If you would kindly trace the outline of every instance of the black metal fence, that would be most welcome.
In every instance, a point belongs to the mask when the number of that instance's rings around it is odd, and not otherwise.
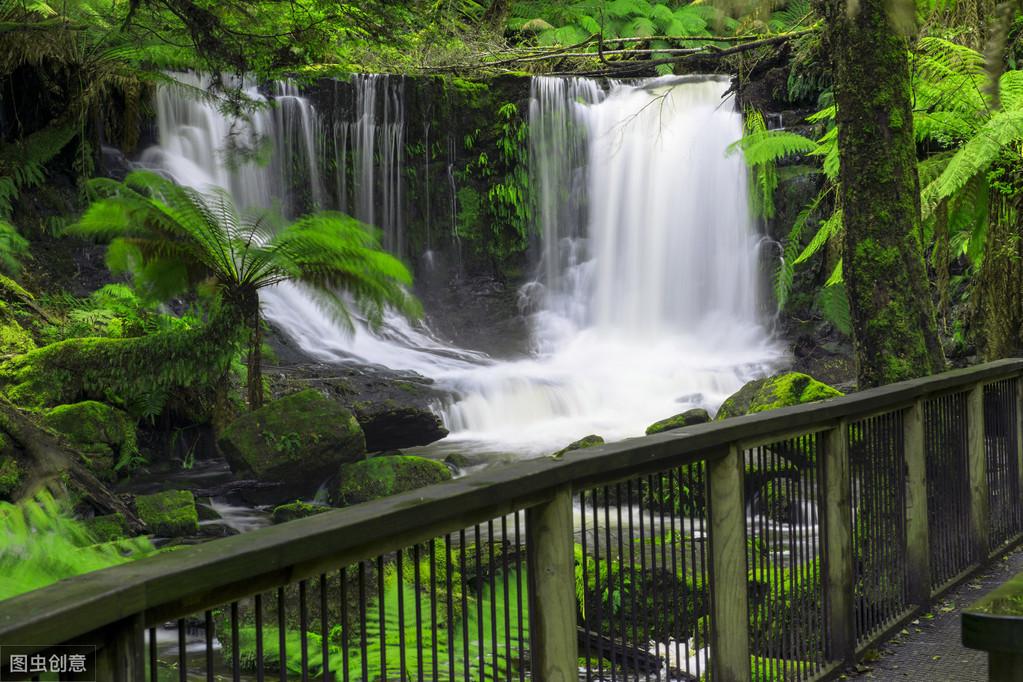
[[[505,682],[548,679],[623,680],[749,680],[813,680],[832,674],[928,605],[930,600],[1019,538],[1023,528],[1020,385],[1023,362],[1013,359],[817,403],[738,418],[509,466],[422,490],[175,552],[78,578],[0,603],[0,643],[97,643],[102,680],[276,680]]]

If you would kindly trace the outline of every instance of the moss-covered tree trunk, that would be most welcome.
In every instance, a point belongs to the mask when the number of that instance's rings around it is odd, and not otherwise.
[[[841,199],[845,226],[843,250],[844,275],[851,308],[860,389],[941,371],[946,366],[937,333],[935,311],[929,288],[919,235],[920,204],[911,108],[911,87],[906,38],[889,18],[890,3],[883,0],[820,0],[827,24],[827,38],[833,55],[841,170]]]

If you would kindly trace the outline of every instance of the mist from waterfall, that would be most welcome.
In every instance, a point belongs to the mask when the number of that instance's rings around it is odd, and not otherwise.
[[[612,84],[606,92],[590,79],[538,78],[533,81],[530,114],[530,172],[543,251],[536,281],[522,287],[521,298],[532,328],[532,351],[529,358],[505,362],[441,342],[424,325],[412,326],[392,315],[377,333],[361,326],[348,338],[296,286],[282,285],[262,293],[263,313],[313,357],[325,362],[361,361],[420,372],[452,392],[452,401],[437,407],[452,435],[447,440],[486,450],[532,454],[548,452],[591,432],[612,440],[641,434],[647,424],[694,406],[713,408],[748,379],[765,373],[781,354],[757,319],[757,238],[748,210],[746,171],[741,159],[725,157],[725,148],[742,135],[741,121],[723,81],[668,79]],[[143,153],[142,164],[163,169],[178,181],[199,188],[214,184],[228,188],[241,206],[279,205],[292,215],[317,207],[337,207],[383,229],[387,247],[398,253],[404,240],[404,81],[398,77],[353,76],[354,104],[346,115],[326,127],[312,104],[286,83],[274,86],[274,103],[243,120],[232,119],[207,102],[181,98],[172,89],[160,88],[156,101],[160,144]],[[352,166],[351,179],[339,172],[336,187],[328,194],[321,176],[328,150],[338,167]],[[231,160],[228,149],[270,150],[269,164]],[[249,88],[252,99],[264,99],[255,88]]]

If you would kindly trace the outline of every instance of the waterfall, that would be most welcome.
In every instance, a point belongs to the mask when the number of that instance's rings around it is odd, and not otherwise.
[[[536,78],[533,82],[530,114],[532,183],[544,248],[538,281],[522,289],[533,327],[533,359],[463,371],[453,378],[463,397],[446,408],[445,420],[455,437],[536,449],[595,433],[614,439],[640,434],[649,423],[698,405],[712,410],[747,380],[767,372],[780,355],[758,318],[758,241],[748,206],[747,175],[742,159],[725,156],[725,148],[742,135],[742,119],[731,98],[726,98],[727,80],[666,78],[614,84],[604,93],[593,80],[574,78]]]
[[[335,141],[335,146],[345,148],[350,142],[354,168],[354,216],[365,223],[379,227],[384,232],[384,246],[394,254],[401,256],[404,238],[404,158],[405,136],[404,79],[378,74],[353,75],[351,81],[354,92],[354,117],[345,124],[351,132]],[[347,149],[340,154],[347,156]]]
[[[526,360],[502,361],[440,342],[425,324],[413,326],[391,314],[375,334],[361,325],[347,338],[298,287],[283,284],[261,293],[262,312],[312,356],[326,362],[358,360],[422,373],[450,391],[453,399],[437,408],[452,433],[446,446],[523,453],[548,452],[586,434],[597,433],[609,440],[640,434],[649,423],[697,405],[712,409],[747,380],[766,372],[781,354],[757,319],[757,240],[748,208],[746,170],[741,160],[724,156],[726,147],[742,135],[741,118],[720,80],[656,79],[611,85],[607,91],[587,79],[538,78],[533,80],[530,113],[530,172],[543,251],[536,281],[522,287],[522,305],[530,314],[534,350]],[[242,206],[280,205],[292,216],[317,207],[337,207],[381,228],[388,248],[401,256],[405,215],[405,141],[404,78],[361,74],[350,81],[351,102],[326,127],[312,103],[286,82],[274,85],[267,97],[246,84],[245,93],[264,105],[245,118],[232,118],[207,101],[182,98],[173,88],[161,87],[155,97],[160,143],[142,154],[141,164],[162,169],[181,183],[200,188],[213,184],[227,188]],[[457,209],[453,139],[448,133],[448,185],[435,188]],[[322,173],[327,156],[342,170],[328,193]],[[200,77],[175,75],[189,87],[204,87]]]

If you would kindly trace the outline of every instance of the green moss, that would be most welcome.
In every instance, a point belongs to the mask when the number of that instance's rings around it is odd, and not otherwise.
[[[361,457],[365,454],[365,437],[355,416],[347,408],[323,396],[318,390],[308,389],[274,401],[257,410],[244,414],[229,425],[218,441],[233,471],[265,481],[302,483],[315,489],[323,479],[334,474],[342,463]]]
[[[456,92],[467,95],[480,95],[488,92],[489,86],[484,82],[470,80],[459,77],[452,77],[447,81]]]
[[[331,510],[328,506],[308,503],[301,501],[295,501],[295,502],[279,505],[272,510],[272,520],[274,524],[277,524],[311,516]]]
[[[98,516],[83,522],[87,529],[98,542],[108,542],[123,539],[127,533],[127,525],[122,514],[109,514],[111,515]]]
[[[78,403],[57,406],[46,412],[43,421],[45,426],[62,434],[75,444],[87,451],[94,449],[103,450],[115,449],[119,452],[129,451],[134,452],[137,448],[136,424],[121,410],[97,401],[85,401]]]
[[[397,455],[395,456],[377,457],[345,465],[340,470],[340,483],[337,493],[337,500],[341,506],[355,504],[397,494],[448,480],[452,477],[449,469],[442,462],[415,456]]]
[[[210,387],[224,375],[234,354],[241,320],[236,312],[222,305],[205,325],[129,338],[73,338],[36,349],[10,359],[0,365],[0,384],[13,402],[28,407],[42,408],[89,399],[113,402],[136,416],[155,414],[171,390],[182,388]]]
[[[138,516],[146,524],[150,533],[165,537],[178,537],[197,534],[198,530],[198,516],[193,494],[189,491],[172,490],[137,497],[135,501]]]
[[[645,431],[646,435],[650,435],[710,421],[709,414],[703,408],[695,408],[673,416],[656,422],[648,427]]]
[[[21,467],[16,459],[8,455],[0,458],[0,500],[11,501],[22,480],[23,474]]]
[[[555,459],[561,459],[566,453],[577,450],[584,449],[604,444],[606,442],[600,435],[590,434],[570,444],[564,448],[552,454],[551,457]]]
[[[745,385],[723,403],[716,416],[717,420],[822,400],[843,395],[840,391],[805,374],[795,372],[791,372],[752,381]]]
[[[36,345],[31,335],[15,321],[11,320],[0,323],[0,354],[5,356],[25,353],[36,348]]]

